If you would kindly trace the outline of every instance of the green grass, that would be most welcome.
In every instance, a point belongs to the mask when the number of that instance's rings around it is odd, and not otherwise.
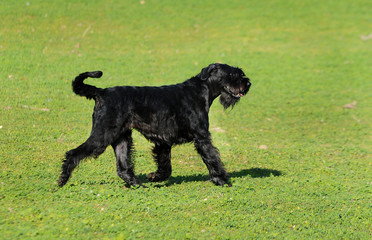
[[[362,40],[371,33],[371,0],[346,1],[268,1],[151,1],[83,1],[18,1],[2,0],[0,7],[0,239],[9,239],[272,239],[369,239],[372,233],[371,198],[372,170],[371,166],[372,72],[372,40]],[[207,170],[191,144],[174,147],[172,152],[173,174],[168,181],[158,184],[146,183],[144,176],[155,169],[151,156],[151,144],[136,132],[136,172],[149,188],[143,189],[127,189],[116,173],[113,150],[109,149],[97,159],[90,159],[80,164],[64,189],[56,186],[64,153],[82,143],[89,136],[93,102],[74,95],[71,90],[71,80],[79,73],[92,70],[103,70],[104,78],[87,81],[100,87],[120,85],[159,85],[177,83],[197,74],[201,69],[213,62],[222,62],[241,67],[252,80],[253,86],[249,94],[231,111],[224,111],[217,100],[211,108],[210,119],[213,139],[232,178],[233,188],[216,187],[208,181]],[[357,101],[356,108],[349,109],[342,106]]]

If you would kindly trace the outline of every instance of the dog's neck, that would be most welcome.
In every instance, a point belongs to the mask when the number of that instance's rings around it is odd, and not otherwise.
[[[221,92],[221,88],[219,84],[216,83],[211,81],[212,82],[207,82],[209,91],[209,105],[211,105],[215,99],[219,96],[220,96]]]
[[[205,91],[208,93],[204,96],[208,96],[208,99],[206,99],[208,102],[210,107],[215,99],[221,95],[221,86],[215,81],[207,79],[208,80],[202,80],[198,77],[196,76],[182,83],[190,86],[190,85],[195,87],[199,90],[201,91]]]

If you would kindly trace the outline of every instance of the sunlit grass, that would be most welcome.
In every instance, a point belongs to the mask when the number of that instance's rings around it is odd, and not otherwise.
[[[370,237],[371,217],[370,205],[371,187],[371,105],[372,74],[371,67],[372,41],[367,38],[370,33],[370,1],[164,1],[4,1],[0,2],[1,27],[0,32],[0,239],[139,239],[247,239],[251,238],[328,239],[366,239]],[[93,102],[77,96],[71,91],[71,81],[78,73],[94,70],[103,70],[103,78],[86,80],[99,87],[122,85],[161,85],[181,82],[199,73],[201,69],[213,62],[221,62],[241,67],[252,80],[253,86],[249,94],[232,110],[225,111],[216,100],[209,115],[212,137],[232,178],[233,188],[219,188],[209,182],[206,168],[191,144],[174,147],[172,153],[173,175],[168,181],[158,184],[146,182],[145,175],[156,168],[151,156],[151,145],[138,133],[134,134],[136,153],[136,171],[148,189],[127,189],[116,173],[114,155],[111,147],[97,159],[86,160],[77,168],[68,184],[62,190],[56,186],[64,153],[84,142],[90,133]]]

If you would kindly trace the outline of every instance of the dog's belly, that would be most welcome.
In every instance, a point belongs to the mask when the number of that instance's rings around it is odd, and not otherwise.
[[[142,135],[151,142],[161,145],[163,144],[170,145],[170,146],[175,145],[191,142],[192,140],[192,138],[182,137],[180,136],[174,137],[166,135],[156,134],[152,134],[147,132],[145,133],[141,132]]]
[[[140,123],[136,122],[132,127],[138,131],[147,139],[152,142],[156,144],[165,144],[169,145],[180,144],[191,142],[193,138],[190,131],[186,128],[178,124],[174,121],[168,119],[164,121],[156,121],[147,123],[143,122]]]

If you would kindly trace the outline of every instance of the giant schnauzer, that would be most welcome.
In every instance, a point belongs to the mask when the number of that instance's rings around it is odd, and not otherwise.
[[[97,157],[103,153],[109,144],[113,147],[117,160],[117,174],[130,186],[143,186],[141,182],[134,174],[134,166],[132,160],[133,145],[132,138],[132,129],[139,131],[145,138],[154,143],[153,154],[158,170],[147,175],[147,179],[152,182],[164,181],[171,176],[171,149],[173,145],[193,142],[197,151],[201,156],[209,171],[210,181],[217,185],[230,185],[229,178],[220,159],[218,149],[212,145],[209,124],[208,112],[214,99],[220,96],[220,102],[224,108],[233,107],[248,91],[251,85],[249,79],[240,68],[232,67],[228,65],[215,63],[205,68],[196,76],[180,84],[157,87],[144,87],[124,86],[102,89],[84,83],[85,78],[99,78],[103,75],[101,71],[81,73],[72,83],[73,91],[78,95],[95,100],[92,131],[88,139],[80,146],[67,152],[62,167],[62,171],[58,183],[61,187],[65,185],[74,169],[82,159],[92,156]]]

